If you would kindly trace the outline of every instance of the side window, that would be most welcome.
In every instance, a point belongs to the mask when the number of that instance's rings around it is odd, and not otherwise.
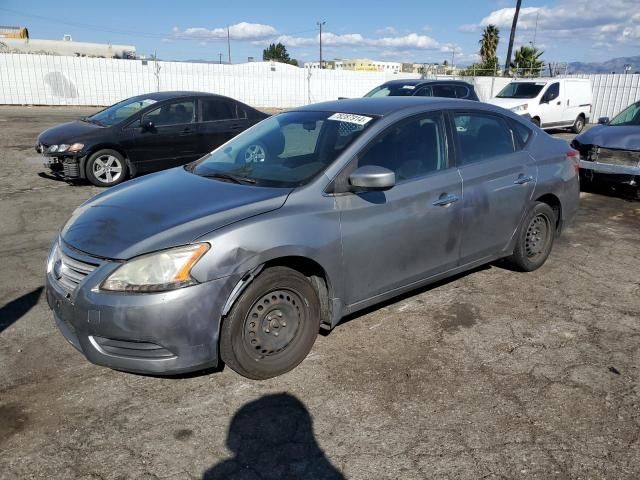
[[[431,87],[427,86],[426,86],[419,88],[414,94],[414,96],[423,96],[428,97],[432,96],[432,94]]]
[[[202,111],[202,122],[225,120],[235,118],[235,106],[227,100],[217,98],[205,98],[201,99]]]
[[[543,100],[548,102],[553,100],[559,97],[560,89],[560,85],[558,82],[554,82],[556,83],[551,84],[545,93],[542,99]]]
[[[469,94],[469,90],[467,87],[463,86],[454,86],[455,90],[456,98],[468,98]]]
[[[500,155],[513,153],[515,149],[512,131],[505,120],[499,116],[475,113],[457,113],[453,115],[459,147],[458,163],[464,165],[484,161]]]
[[[387,130],[374,140],[358,158],[358,166],[371,165],[378,165],[389,169],[395,172],[397,182],[418,177],[447,168],[447,146],[443,118],[441,114],[429,114],[402,121]]]
[[[437,97],[456,98],[456,86],[452,85],[446,85],[433,85],[433,96]]]
[[[520,141],[521,145],[525,145],[529,139],[532,133],[530,129],[517,121],[513,121],[513,129],[516,136]]]
[[[154,126],[157,127],[172,125],[192,123],[194,121],[195,103],[192,99],[188,101],[183,101],[168,103],[147,113],[144,118],[143,122],[145,123],[149,121],[153,122]]]

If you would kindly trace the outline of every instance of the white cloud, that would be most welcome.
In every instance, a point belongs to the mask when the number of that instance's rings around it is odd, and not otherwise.
[[[272,26],[263,24],[241,22],[237,24],[229,26],[229,34],[232,39],[237,40],[254,40],[263,39],[277,34],[277,30]],[[178,38],[182,38],[202,40],[221,40],[227,38],[227,27],[222,27],[211,29],[201,27],[191,27],[184,30],[174,27],[173,30],[173,35]]]
[[[517,26],[518,32],[532,38],[535,30],[538,38],[573,40],[577,39],[602,45],[636,40],[640,38],[637,25],[640,18],[638,0],[600,0],[597,5],[593,0],[558,0],[554,6],[528,7],[521,8]],[[463,25],[460,30],[467,32],[478,32],[488,25],[495,25],[501,30],[503,38],[508,38],[515,10],[514,8],[501,8],[491,12],[476,24]]]
[[[376,32],[375,33],[379,35],[397,35],[397,31],[394,27],[390,26],[389,26],[376,30]]]

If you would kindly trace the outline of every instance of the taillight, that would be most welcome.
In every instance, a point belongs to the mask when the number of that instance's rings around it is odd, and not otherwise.
[[[580,167],[579,162],[579,152],[576,150],[571,148],[566,152],[566,156],[568,160],[569,159],[573,161],[576,176],[579,172]]]

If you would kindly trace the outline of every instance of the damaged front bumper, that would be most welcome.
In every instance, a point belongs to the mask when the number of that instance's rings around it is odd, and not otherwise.
[[[582,148],[580,155],[580,167],[584,174],[588,175],[601,174],[607,176],[615,177],[617,182],[627,183],[635,187],[640,179],[640,151],[610,149],[594,146],[590,148]]]
[[[38,143],[34,149],[43,156],[43,163],[44,167],[50,170],[52,174],[67,179],[77,179],[84,178],[84,173],[81,167],[81,161],[85,155],[82,151],[78,152],[48,152],[46,147]]]

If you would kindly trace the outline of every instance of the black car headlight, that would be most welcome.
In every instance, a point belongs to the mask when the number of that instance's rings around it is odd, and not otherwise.
[[[103,290],[119,292],[157,292],[177,289],[198,283],[191,276],[191,270],[195,265],[210,248],[209,243],[201,243],[171,249],[139,257],[126,262],[109,275],[99,288]]]

